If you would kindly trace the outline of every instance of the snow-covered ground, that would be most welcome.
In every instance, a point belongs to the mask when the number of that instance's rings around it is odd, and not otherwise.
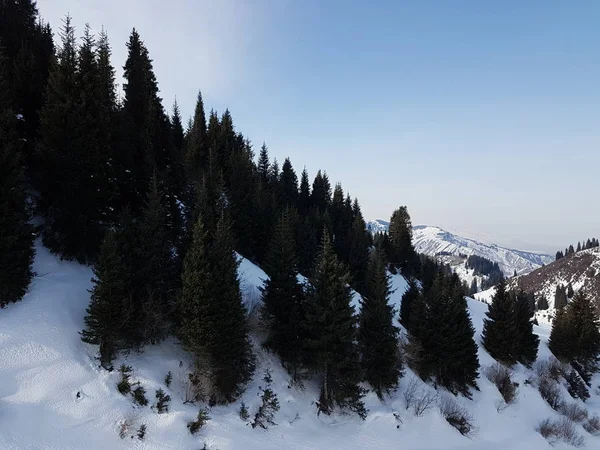
[[[150,406],[138,407],[117,391],[118,373],[100,369],[95,358],[97,348],[80,342],[79,335],[89,297],[91,270],[78,264],[60,261],[38,244],[35,265],[37,276],[24,300],[0,311],[0,449],[6,450],[199,449],[206,445],[210,450],[248,449],[379,449],[396,448],[419,449],[482,449],[491,450],[520,449],[535,450],[552,448],[534,429],[541,419],[559,417],[542,399],[536,389],[523,383],[531,373],[523,367],[516,367],[514,377],[520,384],[518,402],[498,414],[496,404],[500,397],[496,388],[482,376],[479,380],[480,391],[474,391],[473,401],[460,397],[456,400],[473,414],[479,431],[471,438],[464,437],[448,424],[435,408],[418,418],[404,408],[402,392],[414,377],[410,370],[406,370],[398,391],[382,403],[370,392],[364,400],[370,413],[364,422],[354,416],[338,415],[317,417],[314,403],[318,395],[317,387],[308,382],[304,390],[289,386],[289,378],[276,359],[255,344],[259,364],[256,375],[240,401],[228,407],[215,407],[210,410],[211,421],[195,436],[189,434],[185,424],[195,418],[199,405],[183,404],[182,388],[190,359],[173,340],[122,356],[116,364],[125,363],[134,368],[133,381],[138,381],[146,388]],[[237,411],[243,399],[252,416],[258,406],[263,370],[271,369],[274,389],[282,406],[275,419],[278,425],[267,430],[254,429],[239,418]],[[255,308],[258,304],[257,289],[267,275],[248,261],[242,260],[240,271],[245,301]],[[157,388],[163,388],[172,398],[169,413],[159,415],[151,409]],[[487,306],[481,302],[469,299],[469,307],[479,339]],[[393,283],[396,290],[390,300],[398,306],[407,284],[401,276],[394,276]],[[540,359],[548,358],[547,340],[550,328],[543,326],[534,328],[541,338]],[[600,413],[600,396],[592,392],[592,398],[584,404],[592,412]],[[578,426],[580,433],[586,436],[588,448],[600,448],[600,438],[588,435]],[[131,437],[142,423],[147,425],[147,436],[143,442]],[[482,367],[494,362],[480,347],[479,356]],[[130,423],[128,435],[121,440],[119,433],[125,420]],[[163,380],[170,370],[174,376],[169,389]],[[594,387],[600,385],[600,378],[595,378]],[[431,386],[423,384],[422,389],[434,390]],[[555,448],[569,448],[559,443]]]

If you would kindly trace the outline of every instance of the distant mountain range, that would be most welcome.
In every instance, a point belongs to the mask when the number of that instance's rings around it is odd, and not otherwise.
[[[463,256],[477,255],[497,263],[507,277],[513,276],[515,270],[519,275],[528,273],[554,261],[555,258],[547,254],[510,249],[494,244],[488,244],[454,234],[434,226],[420,225],[413,227],[413,243],[417,252],[423,254],[434,257]],[[367,222],[367,227],[373,233],[385,231],[389,229],[389,222],[380,219]]]

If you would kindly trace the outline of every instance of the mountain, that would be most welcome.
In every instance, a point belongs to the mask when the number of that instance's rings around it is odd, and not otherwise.
[[[413,227],[413,243],[417,252],[423,254],[434,257],[443,256],[453,256],[457,257],[475,255],[480,256],[498,264],[506,276],[512,276],[516,270],[517,274],[528,273],[546,264],[553,262],[555,258],[547,254],[510,249],[494,244],[485,243],[451,233],[435,226],[418,225]],[[367,227],[373,233],[387,231],[389,227],[389,222],[379,219],[367,222]]]
[[[373,234],[384,232],[389,230],[389,221],[385,221],[381,219],[375,219],[377,220],[368,221],[367,224],[367,229]]]
[[[574,292],[582,291],[596,300],[600,306],[600,248],[593,248],[568,255],[546,266],[535,270],[530,273],[511,280],[509,286],[513,288],[520,288],[527,292],[545,296],[548,300],[550,308],[554,308],[554,298],[557,285],[566,286],[570,283],[573,288]]]
[[[150,403],[146,406],[134,405],[130,396],[122,395],[117,388],[120,377],[117,370],[109,372],[99,367],[96,346],[82,343],[79,335],[88,302],[93,273],[89,267],[58,259],[38,243],[34,266],[37,275],[23,301],[0,310],[0,400],[2,414],[0,425],[0,449],[25,449],[149,450],[218,449],[274,450],[283,448],[293,450],[342,448],[346,450],[396,448],[401,441],[405,448],[428,450],[450,448],[457,450],[480,449],[544,450],[553,448],[536,430],[537,424],[550,416],[558,418],[529,380],[536,380],[535,371],[518,364],[511,372],[512,380],[520,386],[514,403],[501,410],[501,394],[484,376],[485,369],[496,363],[477,340],[482,369],[478,381],[480,388],[471,399],[453,395],[422,380],[406,366],[398,391],[388,393],[383,403],[372,391],[365,396],[365,403],[369,411],[365,422],[354,416],[317,414],[315,403],[319,396],[320,385],[317,380],[305,379],[301,387],[290,383],[290,376],[275,356],[263,349],[261,333],[251,335],[258,362],[256,372],[238,403],[210,408],[210,421],[195,435],[191,435],[186,426],[206,404],[185,402],[193,360],[174,339],[120,355],[114,366],[129,365],[133,369],[132,382],[145,389]],[[272,379],[272,389],[281,406],[268,430],[253,427],[248,424],[260,406],[264,374],[268,370]],[[251,310],[260,303],[258,289],[267,275],[250,261],[242,259],[239,270],[244,300]],[[469,438],[462,436],[440,413],[435,403],[443,404],[449,397],[471,417],[479,432]],[[487,305],[467,298],[468,309],[478,338],[482,331]],[[538,361],[545,364],[551,355],[547,346],[550,327],[543,323],[533,329],[541,339]],[[578,403],[590,417],[600,414],[600,392],[592,391],[590,401]],[[397,275],[391,279],[395,290],[390,299],[397,310],[406,286],[404,279]],[[168,412],[159,414],[154,406],[158,388],[171,397]],[[587,433],[577,423],[575,435],[587,435],[588,448],[598,448],[600,438]],[[406,406],[406,398],[411,395],[429,404],[417,415],[415,407]],[[238,412],[243,401],[250,413],[250,420],[241,420]],[[557,383],[564,401],[573,404],[565,387]],[[146,438],[138,441],[138,430],[146,425]],[[600,384],[598,374],[592,381],[593,387]],[[172,373],[172,382],[167,384],[164,377]],[[571,448],[560,442],[556,448]]]

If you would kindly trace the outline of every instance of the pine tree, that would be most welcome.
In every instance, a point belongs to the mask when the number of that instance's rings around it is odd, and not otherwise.
[[[403,293],[400,309],[400,315],[399,320],[409,334],[417,335],[417,329],[418,327],[416,322],[417,316],[413,316],[413,310],[419,309],[417,303],[422,302],[421,293],[417,284],[412,278],[408,283],[408,289]]]
[[[209,299],[211,284],[211,275],[207,251],[207,234],[201,216],[198,216],[193,232],[193,240],[190,248],[186,254],[183,266],[182,279],[182,289],[178,307],[181,323],[178,334],[184,347],[194,355],[196,364],[199,364],[204,348],[208,343],[207,328],[203,322],[208,316]]]
[[[536,360],[539,343],[539,337],[533,331],[533,324],[532,320],[534,316],[534,309],[526,293],[521,291],[517,293],[513,303],[513,317],[515,333],[512,337],[513,348],[512,355],[516,361],[521,363],[529,367]]]
[[[542,293],[540,297],[537,301],[537,310],[546,310],[550,307],[546,298]]]
[[[552,327],[548,343],[548,346],[556,358],[563,362],[571,362],[574,358],[576,354],[576,350],[575,346],[576,336],[575,328],[572,322],[572,317],[568,313],[566,308],[556,309],[556,314],[552,323]]]
[[[282,167],[282,171],[279,180],[280,187],[279,191],[281,196],[280,203],[281,206],[290,208],[297,206],[298,198],[298,179],[289,158],[286,158]]]
[[[352,295],[348,283],[348,274],[343,266],[336,258],[329,234],[324,230],[321,250],[310,283],[307,287],[306,312],[304,324],[306,335],[305,347],[309,358],[306,362],[311,369],[322,376],[322,383],[319,404],[319,410],[328,414],[335,405],[343,408],[347,408],[355,412],[363,419],[367,414],[361,399],[365,391],[358,384],[361,380],[359,352],[356,342],[357,333],[356,320],[351,302]]]
[[[351,277],[352,285],[357,292],[362,293],[367,290],[367,284],[366,279],[371,243],[371,238],[366,228],[366,224],[364,220],[357,200],[355,200],[352,210],[354,217],[346,238],[347,246],[347,259]]]
[[[329,206],[331,202],[331,187],[327,173],[323,173],[319,170],[316,175],[313,183],[311,195],[311,205],[317,208],[320,213],[324,213]]]
[[[299,194],[298,205],[298,210],[301,215],[303,215],[309,210],[310,206],[311,196],[309,180],[308,175],[306,168],[304,168],[301,177]]]
[[[261,289],[263,304],[262,317],[269,328],[269,333],[265,345],[279,355],[285,367],[296,377],[302,354],[302,331],[301,327],[303,299],[303,290],[297,279],[298,274],[293,231],[288,216],[284,213],[280,217],[274,231],[266,261],[266,269],[269,276]]]
[[[29,224],[30,214],[27,206],[23,166],[23,160],[16,130],[16,121],[15,114],[11,107],[10,90],[5,69],[7,61],[0,53],[0,212],[0,269],[0,307],[21,299],[25,293],[33,276],[32,265],[34,254],[33,242],[34,238],[33,227]]]
[[[122,206],[129,205],[135,218],[141,213],[153,175],[162,176],[169,162],[168,153],[169,124],[158,95],[158,86],[149,54],[137,31],[133,28],[127,44],[128,55],[124,68],[125,83],[123,85],[124,96],[121,114],[120,148],[118,162],[118,176]]]
[[[482,335],[482,341],[485,348],[492,357],[497,360],[509,365],[515,363],[515,358],[511,351],[513,341],[516,332],[513,314],[513,301],[510,294],[506,290],[506,283],[503,281],[496,286],[496,291],[493,296],[487,312]]]
[[[86,311],[85,324],[85,329],[80,333],[82,341],[90,344],[99,345],[99,359],[103,368],[111,369],[113,361],[122,344],[123,328],[126,322],[130,320],[130,311],[126,306],[130,304],[131,286],[126,275],[131,272],[131,267],[127,267],[126,262],[121,254],[120,236],[117,230],[109,230],[106,235],[102,244],[99,257],[94,269],[93,287],[91,291],[90,303]]]
[[[390,280],[382,254],[378,251],[374,251],[370,256],[369,262],[367,287],[362,302],[359,318],[359,325],[358,340],[362,357],[361,361],[365,379],[375,390],[378,396],[382,398],[384,392],[388,392],[396,388],[401,374],[402,366],[398,346],[398,336],[399,330],[394,324],[394,309],[388,302],[391,291]]]
[[[389,254],[390,262],[397,268],[402,270],[405,275],[414,275],[418,273],[419,269],[418,259],[412,243],[412,223],[406,207],[402,206],[394,211],[390,221],[389,232],[389,237],[390,245]]]
[[[477,356],[477,346],[474,340],[474,329],[468,311],[467,305],[460,281],[456,275],[448,276],[440,273],[424,296],[425,301],[424,318],[416,337],[422,347],[422,358],[419,364],[418,371],[422,378],[431,379],[454,393],[458,392],[470,398],[469,387],[477,387],[476,381],[478,374],[479,364]]]
[[[572,299],[574,295],[574,291],[571,283],[569,282],[567,286],[567,289],[566,294],[568,299]]]
[[[270,163],[269,158],[268,149],[265,143],[262,144],[259,155],[259,159],[257,165],[257,170],[260,183],[264,186],[268,185],[270,169]]]
[[[208,162],[207,127],[204,106],[201,92],[199,91],[196,104],[192,126],[188,132],[187,139],[186,160],[188,169],[192,172],[192,176],[197,178]]]
[[[209,249],[209,257],[211,277],[206,314],[202,321],[207,339],[207,348],[212,366],[213,398],[217,403],[233,402],[239,394],[242,387],[250,378],[254,369],[254,362],[248,335],[248,328],[246,310],[242,302],[237,270],[239,264],[234,249],[230,223],[226,211],[222,211],[215,230],[212,242]]]
[[[175,261],[173,257],[173,243],[166,225],[167,219],[167,214],[156,177],[154,177],[138,228],[139,232],[136,256],[139,262],[135,276],[135,318],[137,322],[136,330],[140,343],[157,343],[166,337],[173,312],[177,277]]]
[[[566,306],[568,301],[565,287],[559,284],[556,288],[555,293],[555,297],[554,306],[556,309],[560,309],[565,307]]]

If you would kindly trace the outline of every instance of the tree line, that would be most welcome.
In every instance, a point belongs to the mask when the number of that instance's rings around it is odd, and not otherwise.
[[[587,241],[582,241],[578,242],[575,248],[572,244],[563,251],[557,251],[555,260],[558,260],[572,254],[585,250],[599,247],[600,243],[597,238],[588,238]]]

